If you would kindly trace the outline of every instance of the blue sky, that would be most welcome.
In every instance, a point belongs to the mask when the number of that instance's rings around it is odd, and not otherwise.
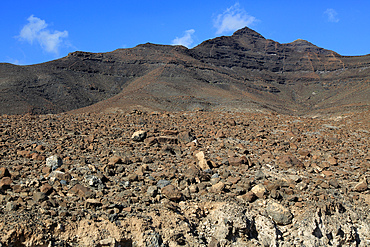
[[[370,53],[370,14],[370,1],[366,0],[358,1],[347,1],[341,0],[333,1],[259,0],[219,1],[215,0],[191,1],[151,1],[147,0],[125,1],[108,0],[104,1],[66,0],[2,0],[0,4],[0,14],[1,18],[0,27],[1,34],[0,45],[0,62],[5,62],[23,65],[40,63],[66,56],[70,52],[78,50],[92,52],[105,52],[112,51],[118,48],[130,48],[143,43],[149,42],[159,44],[181,44],[191,48],[205,40],[224,35],[230,35],[238,29],[247,26],[262,34],[265,38],[274,40],[281,43],[288,43],[300,38],[311,42],[318,46],[335,51],[342,55],[364,55]]]

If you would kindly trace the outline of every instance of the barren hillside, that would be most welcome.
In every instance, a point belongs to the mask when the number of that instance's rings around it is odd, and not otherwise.
[[[248,27],[235,32],[232,36],[225,36],[205,41],[193,49],[177,46],[146,44],[129,49],[121,49],[106,53],[74,52],[61,59],[31,66],[19,66],[8,64],[0,64],[0,113],[11,114],[30,113],[34,114],[57,113],[84,108],[78,112],[110,112],[119,110],[136,109],[167,110],[171,111],[201,109],[214,111],[215,110],[251,111],[265,109],[282,113],[295,114],[303,114],[323,112],[340,112],[368,109],[369,101],[369,80],[370,56],[344,57],[332,51],[323,49],[303,40],[299,40],[286,44],[281,44],[265,38]]]

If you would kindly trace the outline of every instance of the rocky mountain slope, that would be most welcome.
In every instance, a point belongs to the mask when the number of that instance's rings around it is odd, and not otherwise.
[[[0,114],[17,114],[30,113],[34,114],[57,113],[74,110],[78,112],[113,112],[130,109],[168,110],[172,111],[200,109],[222,111],[228,110],[237,111],[266,110],[292,114],[314,114],[322,112],[339,112],[368,109],[370,90],[370,56],[347,57],[316,46],[304,40],[297,40],[291,43],[283,44],[265,38],[247,27],[237,31],[231,36],[225,36],[205,41],[192,49],[179,46],[156,45],[148,43],[129,49],[120,49],[107,53],[74,52],[61,59],[31,66],[19,66],[8,64],[0,64]]]

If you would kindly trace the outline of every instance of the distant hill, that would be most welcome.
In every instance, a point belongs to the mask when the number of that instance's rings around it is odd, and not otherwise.
[[[362,56],[342,56],[335,52],[318,47],[306,40],[297,40],[291,43],[283,44],[265,38],[256,32],[246,27],[237,31],[231,36],[224,36],[205,41],[191,50],[181,46],[158,45],[147,43],[128,49],[120,49],[106,53],[92,53],[76,51],[63,58],[45,63],[27,66],[18,66],[4,63],[0,64],[0,114],[38,114],[57,113],[69,111],[82,112],[110,112],[135,109],[172,111],[201,109],[213,111],[243,111],[266,110],[290,114],[304,114],[324,112],[338,112],[368,109],[370,101],[370,55]]]

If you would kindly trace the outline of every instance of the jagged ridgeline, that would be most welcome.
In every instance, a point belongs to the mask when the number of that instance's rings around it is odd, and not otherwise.
[[[246,27],[237,31],[231,36],[224,36],[205,41],[191,50],[181,46],[158,45],[148,43],[128,49],[120,49],[106,53],[74,52],[63,58],[41,64],[26,66],[18,66],[10,64],[0,64],[0,114],[20,114],[29,113],[34,114],[57,113],[75,110],[79,112],[107,112],[137,108],[156,110],[168,110],[172,111],[202,109],[212,111],[233,110],[231,111],[267,110],[290,114],[294,113],[303,114],[319,112],[331,112],[361,110],[368,107],[369,101],[370,56],[342,56],[335,52],[318,47],[307,41],[299,39],[291,43],[283,44],[273,41]]]

